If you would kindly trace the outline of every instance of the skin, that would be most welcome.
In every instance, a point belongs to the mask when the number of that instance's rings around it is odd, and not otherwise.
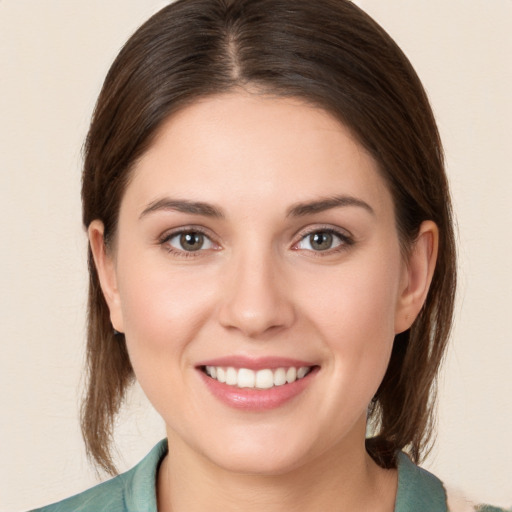
[[[202,100],[173,116],[162,127],[154,143],[138,162],[121,203],[118,230],[113,248],[105,249],[101,221],[93,221],[88,232],[114,328],[125,333],[129,354],[139,383],[166,423],[171,455],[165,458],[158,475],[159,511],[303,510],[393,510],[397,483],[396,471],[380,469],[365,452],[366,410],[386,371],[395,334],[410,327],[425,300],[435,264],[438,228],[431,222],[425,222],[406,262],[400,249],[392,198],[373,158],[364,150],[347,129],[327,113],[294,100],[237,92]],[[276,409],[255,412],[232,408],[211,396],[196,366],[202,360],[233,355],[291,357],[318,364],[319,369],[301,394]],[[181,211],[161,205],[167,199],[203,202],[222,212],[222,217]],[[297,205],[329,199],[335,196],[350,197],[350,202],[315,212],[290,213]],[[199,251],[185,251],[175,232],[203,230],[206,242]],[[332,247],[322,251],[313,248],[309,234],[337,230]]]

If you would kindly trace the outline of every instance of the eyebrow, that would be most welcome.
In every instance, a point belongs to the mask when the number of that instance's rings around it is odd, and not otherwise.
[[[368,211],[370,214],[375,215],[375,212],[369,204],[362,200],[352,196],[340,195],[303,203],[298,203],[292,206],[287,212],[287,216],[300,217],[322,212],[331,209],[339,207],[360,207]]]
[[[140,215],[139,220],[151,213],[159,211],[175,211],[197,215],[216,218],[224,218],[223,212],[218,208],[210,204],[202,202],[167,198],[163,198],[152,202],[146,207]]]
[[[221,209],[211,204],[197,201],[183,200],[167,198],[163,198],[152,202],[143,210],[139,217],[141,219],[151,213],[159,211],[175,211],[215,218],[226,218]],[[286,215],[288,217],[300,217],[322,212],[331,209],[339,207],[348,207],[353,206],[363,208],[373,215],[375,215],[373,208],[363,200],[351,196],[341,195],[302,203],[298,203],[289,208]]]

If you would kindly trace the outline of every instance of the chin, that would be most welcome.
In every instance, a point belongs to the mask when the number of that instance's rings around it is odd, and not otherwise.
[[[227,471],[234,473],[249,475],[270,476],[276,476],[288,474],[306,463],[307,457],[301,455],[285,452],[276,449],[264,450],[260,449],[255,453],[245,450],[242,454],[238,451],[234,453],[230,450],[219,455],[217,465]],[[212,462],[217,463],[213,459]]]
[[[212,438],[212,442],[207,446],[203,445],[202,449],[198,447],[200,451],[210,462],[226,471],[234,473],[251,475],[270,476],[284,475],[302,466],[315,457],[316,451],[320,452],[320,447],[312,445],[311,441],[318,437],[305,432],[302,436],[291,436],[284,428],[275,433],[271,427],[266,430],[264,426],[259,432],[251,431],[257,429],[243,429],[236,432],[231,431],[224,439],[218,438]]]

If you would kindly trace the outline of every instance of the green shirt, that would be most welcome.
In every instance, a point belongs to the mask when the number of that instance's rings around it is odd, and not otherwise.
[[[33,512],[157,512],[156,491],[156,480],[159,464],[167,452],[167,441],[163,440],[155,446],[149,454],[138,464],[130,470],[110,480],[74,496],[54,504],[32,511]],[[398,488],[395,506],[395,512],[447,512],[446,495],[444,488],[440,480],[427,471],[416,466],[403,452],[398,455]],[[499,511],[500,509],[488,508],[482,508],[481,511]]]

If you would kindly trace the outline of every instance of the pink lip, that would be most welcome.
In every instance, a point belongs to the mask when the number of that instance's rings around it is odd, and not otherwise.
[[[202,370],[203,365],[254,369],[288,367],[293,366],[297,367],[314,365],[288,359],[256,360],[252,360],[252,364],[244,357],[242,362],[236,358],[239,364],[235,363],[234,358],[210,360],[197,368],[200,377],[212,395],[230,407],[247,411],[261,412],[277,408],[290,401],[297,396],[311,384],[319,370],[319,366],[314,366],[311,372],[303,378],[297,380],[292,383],[263,390],[248,388],[240,388],[222,383],[210,377]]]

